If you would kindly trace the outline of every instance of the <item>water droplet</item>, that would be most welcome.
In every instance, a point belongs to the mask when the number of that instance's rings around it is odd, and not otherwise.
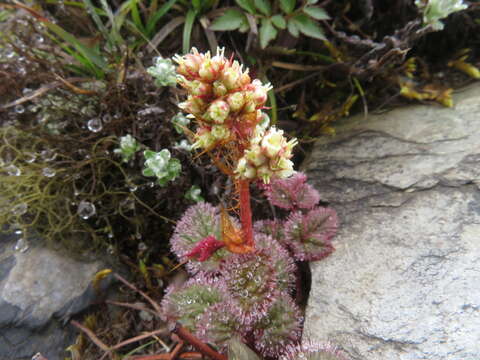
[[[105,114],[102,118],[103,123],[106,123],[104,124],[111,122],[112,118],[113,117],[109,114]]]
[[[86,220],[87,219],[94,215],[95,215],[96,211],[95,205],[87,201],[81,201],[78,206],[77,210],[77,214],[82,218]]]
[[[100,118],[92,118],[94,119],[90,119],[87,123],[87,128],[91,131],[95,133],[96,133],[102,130],[103,126],[102,125],[102,120],[101,122]]]
[[[22,155],[24,155],[24,158],[25,162],[29,163],[33,163],[36,159],[36,156],[38,156],[34,153],[26,152]]]
[[[135,237],[135,238],[139,240],[142,239],[142,235],[138,232],[136,232]]]
[[[155,186],[155,182],[149,182],[148,185],[148,187],[153,188]]]
[[[8,175],[13,176],[20,176],[21,174],[21,170],[17,167],[14,165],[10,165],[6,167],[5,166],[5,171],[6,169]]]
[[[50,178],[55,176],[56,175],[56,171],[54,169],[47,167],[42,170],[42,173],[45,177],[49,177]]]
[[[23,238],[20,238],[16,243],[14,249],[16,251],[21,252],[19,253],[24,253],[29,249],[29,245],[27,240]]]
[[[17,105],[14,107],[14,111],[19,114],[21,114],[25,112],[25,109],[23,105]]]
[[[115,235],[111,232],[108,233],[108,238],[112,239],[114,236]]]
[[[39,34],[35,34],[33,37],[33,39],[37,45],[42,44],[44,42],[44,38]]]
[[[29,95],[30,93],[31,95],[32,89],[28,88],[25,88],[22,90],[22,94],[25,96]]]
[[[143,252],[147,250],[147,246],[144,242],[140,242],[138,245],[138,250],[141,252]]]
[[[28,209],[28,205],[25,203],[22,203],[15,205],[12,209],[13,214],[17,216],[20,216],[26,213]]]
[[[135,192],[138,188],[139,187],[135,184],[129,184],[129,188],[130,192]]]
[[[57,158],[57,153],[50,149],[46,149],[46,150],[41,151],[40,155],[44,161],[48,161],[47,162],[55,160],[56,156]]]

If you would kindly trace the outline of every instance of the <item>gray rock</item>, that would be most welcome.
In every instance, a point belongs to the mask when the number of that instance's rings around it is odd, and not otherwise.
[[[341,227],[335,241],[337,251],[325,260],[311,264],[312,285],[306,317],[304,339],[330,341],[341,346],[353,360],[480,360],[480,189],[480,86],[456,94],[454,109],[418,105],[394,110],[381,115],[359,116],[345,120],[338,129],[338,136],[317,142],[305,169],[324,199],[330,202],[340,215]]]
[[[95,273],[108,266],[100,261],[88,262],[77,261],[40,246],[31,245],[27,251],[23,252],[14,250],[16,240],[14,236],[0,238],[0,360],[30,359],[35,353],[39,352],[50,360],[64,359],[66,355],[65,349],[74,342],[76,335],[76,330],[66,323],[72,316],[84,310],[106,293],[106,288],[113,282],[108,278],[102,281],[100,291],[95,291],[90,283]]]

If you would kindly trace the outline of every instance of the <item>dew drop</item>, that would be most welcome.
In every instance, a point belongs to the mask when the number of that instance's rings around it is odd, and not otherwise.
[[[23,233],[24,232],[20,229],[18,229],[14,231],[15,235],[22,235]]]
[[[19,253],[24,253],[29,249],[29,245],[27,240],[23,238],[20,238],[16,243],[14,249],[16,251],[21,252]]]
[[[91,118],[87,123],[87,128],[91,131],[95,133],[96,133],[102,130],[103,126],[102,125],[102,120],[101,122],[100,118]]]
[[[38,156],[34,153],[26,152],[22,155],[24,155],[24,158],[25,162],[29,163],[33,163],[36,159],[36,156]]]
[[[18,114],[21,114],[25,112],[25,107],[22,105],[17,105],[14,107],[14,111]]]
[[[95,215],[96,211],[95,205],[89,202],[85,201],[81,201],[78,206],[77,210],[77,214],[83,219],[87,219],[94,215]]]
[[[17,166],[13,165],[8,165],[10,166],[5,167],[5,171],[6,170],[8,175],[13,176],[19,176],[21,175],[21,171]]]
[[[138,245],[138,250],[141,252],[143,252],[147,250],[147,246],[144,242],[140,242]]]
[[[40,155],[43,160],[48,162],[51,161],[55,160],[56,156],[57,158],[57,153],[50,149],[46,149],[46,150],[41,151]]]
[[[55,176],[56,175],[56,171],[54,169],[47,167],[42,170],[42,174],[46,177],[50,178]]]
[[[105,114],[102,118],[103,123],[106,123],[104,124],[111,122],[112,118],[113,117],[109,114]]]
[[[20,216],[26,213],[28,209],[28,205],[25,203],[22,203],[15,205],[12,209],[13,214],[17,216]]]

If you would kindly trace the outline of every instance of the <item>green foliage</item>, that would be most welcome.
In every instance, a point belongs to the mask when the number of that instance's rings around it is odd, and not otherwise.
[[[201,189],[196,185],[192,185],[190,189],[185,193],[185,198],[191,201],[198,202],[205,201],[203,197],[201,195]]]
[[[173,116],[171,120],[175,129],[178,134],[183,134],[185,130],[186,127],[190,124],[190,120],[181,112],[179,112],[174,116]]]
[[[129,134],[120,138],[120,148],[115,149],[113,152],[122,156],[122,160],[123,162],[127,162],[133,157],[136,152],[140,150],[140,145],[135,138],[134,138]]]
[[[157,57],[153,66],[148,68],[147,71],[149,74],[155,78],[155,84],[160,87],[169,86],[176,86],[176,74],[175,67],[170,59],[166,59],[159,57]]]
[[[306,36],[321,40],[325,40],[325,36],[323,30],[318,21],[328,20],[330,17],[324,9],[318,6],[312,6],[316,1],[309,1],[295,9],[296,4],[296,0],[283,0],[279,2],[280,8],[283,13],[273,14],[272,9],[275,9],[270,0],[245,0],[241,1],[237,0],[236,2],[239,8],[228,9],[224,14],[216,18],[209,29],[216,31],[232,31],[234,30],[245,31],[249,29],[250,25],[247,20],[246,13],[250,14],[255,16],[255,20],[259,25],[259,40],[261,48],[266,48],[273,40],[277,38],[279,31],[287,29],[294,37],[298,37],[300,33]]]
[[[170,181],[171,181],[178,177],[181,171],[181,164],[179,160],[175,158],[171,158],[171,155],[168,149],[164,149],[159,152],[156,152],[149,150],[144,151],[145,163],[145,167],[142,173],[145,176],[151,177],[154,176],[157,178],[157,184],[163,187]]]
[[[440,20],[449,16],[451,14],[465,9],[469,6],[463,3],[463,0],[415,0],[415,3],[423,13],[423,20],[424,24],[429,25],[435,30],[441,30],[444,28],[444,24]]]

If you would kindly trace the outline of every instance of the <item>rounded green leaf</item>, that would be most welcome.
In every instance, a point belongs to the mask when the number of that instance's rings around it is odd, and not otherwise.
[[[277,28],[281,29],[285,29],[286,27],[286,23],[285,18],[281,15],[278,14],[271,17],[272,24],[273,23]]]
[[[241,27],[244,22],[246,21],[245,16],[242,12],[236,9],[231,9],[226,11],[223,15],[215,19],[210,27],[210,30],[217,31],[228,31],[235,30]]]
[[[322,29],[316,22],[306,15],[301,14],[297,15],[291,19],[297,26],[300,32],[305,35],[314,38],[322,40],[327,40]]]
[[[237,5],[239,6],[248,12],[252,14],[256,14],[255,7],[253,0],[236,0]]]
[[[317,20],[326,20],[330,19],[330,17],[324,9],[320,7],[315,7],[311,6],[313,7],[305,7],[303,10],[304,13]]]
[[[269,1],[267,0],[254,0],[255,7],[262,13],[267,16],[271,15],[271,5]]]
[[[277,35],[277,31],[273,25],[271,20],[267,18],[263,18],[261,24],[261,28],[260,26],[259,32],[260,42],[261,48],[265,48],[271,40],[275,39]]]
[[[296,0],[280,0],[280,6],[281,10],[288,14],[292,13],[294,9],[296,4]]]
[[[292,36],[297,37],[299,36],[299,29],[296,23],[293,19],[289,19],[287,27],[288,27],[288,30]]]

